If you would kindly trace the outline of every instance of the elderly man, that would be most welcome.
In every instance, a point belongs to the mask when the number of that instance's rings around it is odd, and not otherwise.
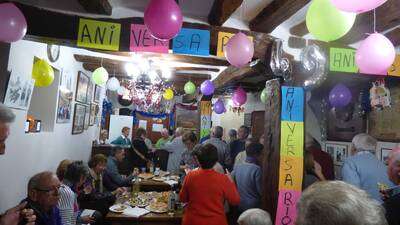
[[[118,163],[121,163],[125,157],[125,150],[121,148],[116,148],[113,153],[113,156],[109,156],[107,160],[107,168],[104,175],[103,182],[106,189],[111,192],[119,188],[120,187],[125,187],[130,186],[134,177],[134,174],[130,175],[131,176],[126,177],[120,174],[118,170]]]
[[[12,225],[23,224],[34,225],[36,217],[33,213],[33,209],[26,209],[27,202],[24,202],[19,205],[7,210],[3,215],[0,215],[0,225]],[[6,147],[5,142],[9,135],[9,129],[10,131],[9,124],[15,120],[15,115],[12,110],[0,103],[0,155],[5,154],[5,149]],[[23,222],[22,220],[26,220]]]
[[[184,131],[182,127],[178,127],[175,132],[175,134],[173,138],[169,142],[164,145],[164,150],[168,151],[170,153],[169,156],[168,160],[167,169],[170,173],[175,174],[179,174],[180,172],[180,164],[182,157],[183,152],[187,149],[182,140],[182,136],[184,132]]]
[[[346,183],[339,181],[325,181],[316,183],[311,186],[304,191],[297,205],[298,215],[297,213],[296,225],[386,225],[388,224],[385,218],[383,207],[376,201],[370,198],[370,197],[366,192]]]
[[[62,223],[59,209],[57,208],[57,204],[60,198],[59,192],[61,187],[61,184],[56,175],[52,172],[46,171],[47,172],[42,172],[35,175],[29,180],[28,187],[28,198],[25,200],[28,202],[27,207],[34,210],[37,217],[36,220],[36,225],[62,225]]]
[[[118,138],[111,142],[111,144],[125,146],[130,146],[131,144],[130,132],[130,128],[128,127],[123,127],[121,132],[122,132],[121,136],[118,137]]]
[[[250,133],[250,132],[249,128],[245,126],[241,126],[239,129],[238,134],[238,138],[240,138],[236,140],[231,142],[229,146],[231,158],[233,160],[235,160],[236,156],[241,152],[245,151],[245,143]]]
[[[252,209],[247,210],[240,215],[237,222],[238,222],[239,225],[271,225],[273,224],[270,217],[269,213],[263,210],[256,208]]]
[[[230,159],[230,154],[228,146],[224,141],[222,141],[223,132],[223,128],[220,126],[216,126],[212,128],[211,134],[211,138],[205,141],[203,144],[208,144],[208,143],[213,145],[217,148],[218,154],[218,161],[224,168],[228,168],[231,166],[232,162],[231,157]]]
[[[230,129],[228,132],[229,141],[228,139],[227,143],[228,145],[232,142],[236,140],[237,140],[237,131],[234,129]]]
[[[397,187],[383,191],[387,198],[383,204],[386,210],[386,217],[388,221],[389,225],[396,225],[400,224],[400,186],[395,186]],[[391,181],[397,185],[400,185],[400,148],[392,150],[389,156],[388,165],[388,169],[387,173]]]
[[[366,191],[371,197],[380,202],[382,202],[381,197],[379,192],[378,183],[387,185],[392,188],[393,184],[388,178],[386,170],[386,166],[379,160],[375,156],[375,151],[377,142],[374,138],[367,134],[358,134],[353,138],[352,143],[353,147],[352,148],[351,156],[345,160],[342,169],[342,175],[343,181],[356,186]]]
[[[169,135],[169,131],[165,128],[163,128],[161,132],[161,138],[157,141],[155,145],[156,149],[162,149],[167,142],[170,141],[171,137]]]

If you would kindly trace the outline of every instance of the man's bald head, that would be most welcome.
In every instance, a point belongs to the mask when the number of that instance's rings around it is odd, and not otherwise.
[[[59,198],[59,189],[61,184],[55,173],[49,171],[45,171],[35,175],[29,180],[27,190],[28,188],[28,198],[32,201],[37,203],[43,210],[48,211],[53,207],[57,205]]]

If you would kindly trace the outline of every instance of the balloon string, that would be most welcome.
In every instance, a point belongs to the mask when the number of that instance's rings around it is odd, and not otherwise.
[[[374,33],[376,33],[376,9],[374,9]]]
[[[102,65],[103,61],[103,58],[101,58],[101,67],[103,67],[103,63]]]

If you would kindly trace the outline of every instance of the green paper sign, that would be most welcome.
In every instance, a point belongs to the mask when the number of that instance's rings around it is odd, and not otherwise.
[[[355,62],[355,57],[356,51],[355,49],[341,48],[330,48],[330,71],[344,72],[353,73],[357,73],[358,69]]]
[[[79,28],[77,40],[77,46],[97,49],[117,51],[119,50],[120,38],[121,29],[121,25],[117,23],[104,22],[100,21],[84,19],[81,18],[79,22]]]

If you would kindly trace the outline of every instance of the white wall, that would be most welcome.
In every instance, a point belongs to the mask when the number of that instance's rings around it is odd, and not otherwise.
[[[92,141],[99,132],[97,126],[91,126],[88,130],[81,134],[77,135],[71,135],[72,123],[72,117],[70,123],[66,124],[55,124],[54,132],[48,132],[24,134],[24,123],[26,119],[26,111],[14,110],[16,116],[16,120],[11,126],[11,133],[6,143],[6,154],[0,157],[0,213],[16,204],[26,196],[26,187],[28,179],[34,174],[46,170],[55,171],[58,164],[62,159],[83,160],[87,160],[90,155]],[[47,59],[46,46],[45,44],[27,41],[20,41],[12,44],[10,54],[8,70],[17,70],[29,77],[31,75],[33,60],[34,56]],[[73,89],[75,93],[77,73],[82,69],[80,63],[77,63],[73,57],[73,52],[79,52],[82,50],[65,47],[61,47],[59,60],[51,65],[61,70],[64,69],[73,75]]]

